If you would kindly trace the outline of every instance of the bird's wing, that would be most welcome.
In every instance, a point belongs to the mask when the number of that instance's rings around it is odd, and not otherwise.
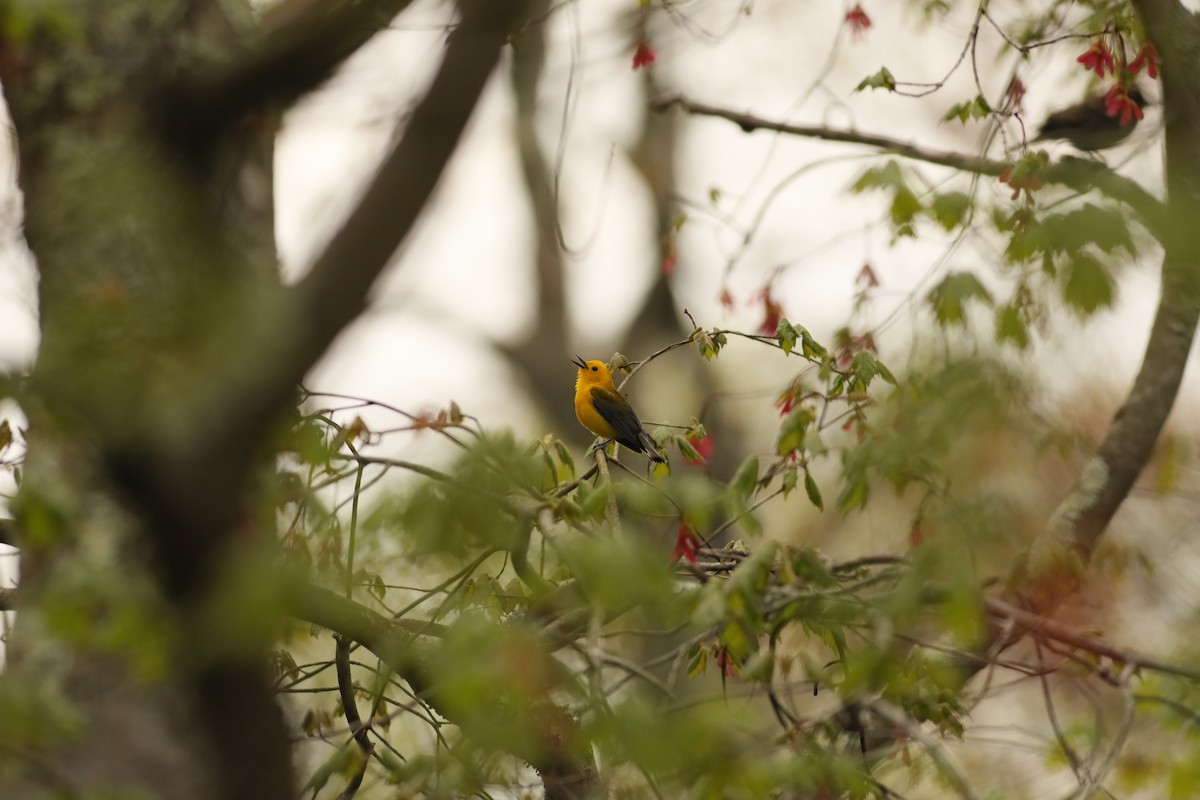
[[[620,444],[638,452],[644,452],[644,446],[641,439],[644,429],[637,416],[628,403],[615,391],[595,386],[591,391],[592,400],[596,410],[616,431],[616,439]]]

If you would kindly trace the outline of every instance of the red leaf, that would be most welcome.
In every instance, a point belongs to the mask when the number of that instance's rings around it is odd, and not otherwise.
[[[763,335],[774,335],[783,316],[783,310],[781,304],[772,297],[770,288],[769,286],[762,291],[761,296],[764,306],[764,316],[759,328],[759,333]]]
[[[857,285],[861,288],[874,288],[880,286],[878,278],[870,263],[865,263],[859,273],[856,279]]]
[[[632,62],[632,69],[637,70],[652,65],[656,60],[656,53],[646,42],[639,42],[636,46]]]
[[[1106,70],[1110,73],[1115,74],[1114,61],[1111,51],[1103,41],[1096,41],[1081,55],[1077,59],[1087,70],[1094,71],[1099,78],[1103,78]]]
[[[677,264],[677,248],[673,237],[670,237],[664,242],[663,255],[661,263],[661,268],[664,274],[669,275],[673,273]]]
[[[694,564],[697,560],[696,556],[702,541],[696,532],[685,523],[681,522],[677,534],[676,542],[669,559],[673,562],[678,561],[681,557]]]
[[[871,26],[872,22],[869,16],[864,10],[860,4],[856,4],[845,16],[845,23],[849,27],[854,38],[860,39]]]
[[[1129,73],[1137,74],[1144,66],[1147,71],[1147,75],[1152,79],[1157,78],[1159,69],[1161,65],[1161,57],[1153,44],[1148,43],[1143,46],[1129,66]]]

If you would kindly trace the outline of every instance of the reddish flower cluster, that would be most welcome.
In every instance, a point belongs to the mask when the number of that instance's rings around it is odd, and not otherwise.
[[[864,351],[877,354],[878,350],[871,330],[860,334],[853,334],[849,328],[843,328],[836,333],[834,344],[836,355],[836,360],[839,367],[845,369],[849,367],[857,354]]]
[[[632,69],[637,70],[652,65],[656,60],[656,53],[646,42],[638,42],[635,49],[632,62]]]
[[[764,316],[759,328],[759,333],[763,335],[774,335],[783,316],[782,305],[772,297],[770,285],[762,290],[760,295],[764,308]]]
[[[685,523],[681,522],[678,529],[676,541],[670,557],[671,562],[678,561],[681,557],[694,564],[697,560],[697,554],[703,542],[695,531]]]
[[[853,36],[857,39],[861,38],[871,26],[872,22],[869,16],[864,10],[860,4],[856,4],[845,16],[845,23],[850,29]]]
[[[678,250],[673,236],[668,238],[664,244],[661,268],[664,274],[670,275],[674,272],[678,259]]]
[[[712,436],[706,433],[704,437],[700,438],[689,438],[689,441],[700,456],[707,463],[713,451],[714,444]]]
[[[878,287],[880,284],[878,277],[870,263],[866,262],[856,277],[856,284],[860,291]]]
[[[738,673],[738,665],[731,655],[726,647],[718,647],[715,653],[715,660],[717,665],[721,670],[723,677],[736,677]]]
[[[780,410],[779,412],[781,417],[785,416],[791,412],[797,401],[797,399],[789,388],[777,401],[775,405]]]
[[[1027,90],[1026,86],[1019,78],[1013,77],[1006,89],[1005,95],[1004,110],[1010,113],[1023,113],[1023,108],[1022,103]]]
[[[1144,66],[1150,79],[1156,79],[1161,65],[1161,57],[1153,44],[1146,43],[1141,49],[1135,58],[1130,64],[1128,68],[1130,73],[1137,74]]]
[[[1143,119],[1143,111],[1139,105],[1129,94],[1128,87],[1123,84],[1115,84],[1105,96],[1104,101],[1106,112],[1109,117],[1119,117],[1118,121],[1122,127],[1132,125],[1134,121]]]
[[[1033,192],[1041,188],[1043,184],[1036,174],[1032,172],[1023,172],[1019,174],[1015,173],[1016,164],[1007,167],[999,176],[999,180],[1014,190],[1011,199],[1015,201],[1020,197],[1022,190],[1026,193],[1027,202],[1034,202]]]
[[[1098,78],[1103,78],[1106,71],[1112,74],[1116,73],[1113,55],[1106,44],[1102,41],[1095,41],[1086,52],[1077,58],[1078,62],[1084,65],[1085,69],[1095,72]]]

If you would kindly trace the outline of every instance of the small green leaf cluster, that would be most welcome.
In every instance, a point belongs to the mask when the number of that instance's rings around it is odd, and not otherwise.
[[[1005,262],[1014,265],[1035,265],[1045,280],[1057,282],[1061,298],[1068,308],[1085,316],[1112,305],[1116,296],[1116,286],[1111,273],[1117,259],[1132,259],[1137,253],[1134,237],[1125,214],[1117,208],[1086,203],[1066,211],[1039,216],[1031,213],[996,215],[996,227],[1010,236],[1005,252]]]
[[[891,196],[888,212],[894,239],[917,237],[917,224],[924,218],[935,223],[943,231],[952,231],[964,225],[969,219],[974,206],[970,196],[958,191],[933,192],[918,188],[918,178],[898,162],[893,160],[867,170],[849,187],[853,193],[860,194],[870,191],[877,191]]]

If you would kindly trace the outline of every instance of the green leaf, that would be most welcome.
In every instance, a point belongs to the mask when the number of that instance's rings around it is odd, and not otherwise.
[[[560,462],[565,468],[568,477],[574,477],[575,473],[575,466],[573,457],[565,443],[558,439],[554,439],[554,444],[555,452]]]
[[[811,474],[806,470],[804,480],[805,491],[813,505],[822,511],[824,510],[823,501],[821,494],[817,485]]]
[[[889,161],[881,166],[869,168],[850,187],[851,192],[857,194],[872,189],[883,189],[892,190],[908,188],[901,166],[895,161]]]
[[[997,307],[996,312],[995,325],[997,342],[1009,342],[1023,350],[1029,345],[1029,334],[1028,329],[1021,317],[1019,309],[1014,305],[1010,303]]]
[[[1110,276],[1097,260],[1083,254],[1077,254],[1070,263],[1066,282],[1063,288],[1063,300],[1073,309],[1084,314],[1090,314],[1101,308],[1110,306],[1114,302],[1115,289]]]
[[[730,487],[734,494],[744,502],[748,500],[753,494],[758,481],[759,463],[757,456],[750,456],[742,464],[731,483]]]
[[[838,509],[841,514],[845,515],[853,511],[865,507],[870,495],[868,478],[865,471],[856,471],[845,475],[845,484],[838,500]]]
[[[1105,253],[1112,253],[1120,249],[1132,255],[1135,250],[1126,215],[1122,209],[1086,204],[1065,214],[1049,217],[1045,223],[1049,236],[1059,250],[1069,253],[1080,249],[1090,243]]]
[[[680,435],[675,435],[673,438],[685,459],[690,463],[704,463],[703,457],[685,437]]]
[[[602,484],[586,494],[580,501],[581,512],[585,518],[592,519],[597,519],[601,517],[603,513],[607,503],[609,492],[609,488],[607,484]]]
[[[754,515],[744,497],[737,492],[726,495],[725,510],[729,518],[735,521],[750,537],[759,537],[762,532],[762,525]]]
[[[712,360],[726,344],[726,336],[722,333],[710,333],[698,327],[691,335],[691,341],[697,344],[706,360]]]
[[[1041,257],[1045,261],[1051,253],[1073,257],[1091,246],[1106,254],[1122,251],[1132,255],[1136,250],[1126,216],[1120,209],[1087,204],[1066,213],[1049,215],[1040,220],[1030,214],[1014,217],[1007,229],[998,223],[999,230],[1012,232],[1005,255],[1008,262],[1019,263]]]
[[[930,211],[933,217],[945,230],[950,231],[962,224],[971,208],[971,197],[963,192],[948,192],[935,197],[930,207]]]
[[[981,95],[977,95],[972,101],[957,103],[950,107],[940,120],[944,123],[957,119],[964,125],[970,119],[979,119],[988,116],[992,110],[986,99]]]
[[[781,318],[777,326],[776,333],[776,338],[784,352],[789,355],[794,347],[798,339],[798,332],[794,326],[785,318]]]
[[[940,120],[942,122],[949,122],[956,119],[965,125],[970,116],[971,108],[971,103],[954,103],[947,111]]]
[[[916,194],[906,187],[896,189],[890,211],[891,222],[899,228],[904,228],[911,225],[916,218],[923,210],[922,205]],[[906,235],[915,235],[915,231],[897,231]]]
[[[774,565],[779,548],[778,542],[768,539],[751,552],[731,574],[728,583],[728,593],[740,592],[749,596],[757,595],[766,585]]]
[[[862,386],[863,391],[868,388],[875,377],[880,377],[886,382],[893,386],[897,386],[897,381],[889,369],[870,352],[865,350],[857,352],[851,363],[850,372]]]
[[[826,356],[828,352],[825,347],[816,341],[802,325],[799,329],[801,337],[803,356],[810,358],[822,358]]]
[[[887,91],[894,91],[896,87],[896,82],[894,77],[885,66],[876,73],[863,79],[854,90],[856,93],[868,88],[873,89],[883,89]]]
[[[973,119],[979,119],[984,118],[992,113],[992,109],[986,99],[981,95],[977,95],[970,105],[970,114]]]
[[[942,324],[965,324],[965,307],[968,300],[976,300],[990,306],[993,302],[992,296],[973,273],[955,271],[950,273],[929,293],[928,300],[935,313],[937,320]]]
[[[816,419],[814,411],[808,405],[801,405],[794,408],[784,419],[777,437],[776,446],[776,453],[781,456],[785,456],[801,447],[803,443],[806,430]]]
[[[797,484],[798,478],[798,467],[795,465],[790,465],[784,469],[782,474],[781,485],[783,496],[786,498]]]
[[[314,795],[322,789],[330,778],[337,774],[348,775],[361,765],[363,756],[356,742],[352,740],[333,752],[312,774],[303,789],[302,793],[312,791]]]
[[[828,448],[819,430],[815,428],[811,428],[806,433],[802,445],[803,450],[811,457],[823,455],[828,452]],[[886,372],[886,368],[880,363],[879,367]]]

